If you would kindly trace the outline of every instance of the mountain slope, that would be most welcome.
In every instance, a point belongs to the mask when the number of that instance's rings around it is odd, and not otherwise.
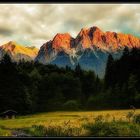
[[[94,26],[88,29],[84,28],[83,27],[75,39],[72,37],[67,33],[62,34],[58,34],[51,40],[42,45],[38,54],[35,60],[45,64],[51,63],[56,64],[59,66],[63,66],[64,68],[67,64],[68,65],[72,67],[76,67],[74,66],[79,63],[83,69],[88,70],[94,70],[99,76],[103,76],[105,71],[106,62],[108,57],[108,54],[111,53],[115,59],[118,59],[121,55],[124,48],[127,47],[130,49],[135,47],[140,48],[140,39],[129,34],[110,32],[109,31],[105,32],[102,31],[97,27]],[[61,60],[60,57],[60,52],[64,52],[62,53],[61,54]]]
[[[10,41],[9,43],[8,41],[8,43],[1,46],[0,47],[0,58],[2,58],[5,53],[8,53],[14,61],[18,61],[22,59],[27,60],[34,60],[34,59],[36,56],[38,52],[38,49],[34,47],[27,47],[20,45],[15,42]]]

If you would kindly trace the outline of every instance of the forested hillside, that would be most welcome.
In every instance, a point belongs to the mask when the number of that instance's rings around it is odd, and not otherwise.
[[[113,109],[130,108],[130,104],[136,107],[136,108],[140,107],[139,103],[140,99],[140,64],[140,50],[135,48],[130,51],[126,48],[123,53],[122,57],[118,60],[114,60],[112,56],[109,55],[106,69],[106,73],[104,79],[99,79],[93,71],[86,71],[82,70],[79,63],[74,70],[67,66],[64,68],[60,68],[55,65],[44,65],[37,62],[25,62],[24,60],[17,63],[11,61],[10,57],[6,54],[3,58],[0,63],[0,112],[10,109],[13,109],[17,111],[21,114],[25,114],[39,112],[43,112],[61,110],[83,110],[106,109]]]

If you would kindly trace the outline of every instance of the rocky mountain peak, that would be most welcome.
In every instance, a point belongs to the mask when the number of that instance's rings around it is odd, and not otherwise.
[[[61,50],[62,49],[66,50],[71,48],[71,44],[72,38],[70,34],[69,33],[65,33],[61,34],[60,33],[56,34],[56,35],[53,40],[52,43],[52,47],[56,49],[57,50]]]
[[[25,46],[19,44],[13,41],[9,41],[9,42],[5,44],[0,46],[0,58],[5,54],[3,53],[8,53],[12,58],[13,59],[17,61],[25,58],[26,61],[26,59],[30,60],[33,60],[36,56],[38,53],[39,49],[35,48],[36,47],[32,48]]]

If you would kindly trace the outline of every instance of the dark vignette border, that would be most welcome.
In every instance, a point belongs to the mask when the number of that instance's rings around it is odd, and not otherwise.
[[[46,3],[51,4],[131,4],[129,5],[134,4],[140,4],[140,0],[0,0],[0,4],[48,4]],[[0,137],[0,140],[3,139],[140,139],[140,137]]]

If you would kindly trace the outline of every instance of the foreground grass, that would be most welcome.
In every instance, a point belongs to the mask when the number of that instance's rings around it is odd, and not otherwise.
[[[33,115],[21,116],[15,119],[7,120],[0,120],[0,136],[12,136],[12,132],[17,130],[21,130],[26,133],[31,135],[32,136],[140,136],[140,125],[131,121],[130,122],[130,118],[126,117],[131,110],[114,110],[112,111],[98,111],[72,112],[59,112],[41,113]],[[140,114],[140,110],[136,110],[135,114]]]

